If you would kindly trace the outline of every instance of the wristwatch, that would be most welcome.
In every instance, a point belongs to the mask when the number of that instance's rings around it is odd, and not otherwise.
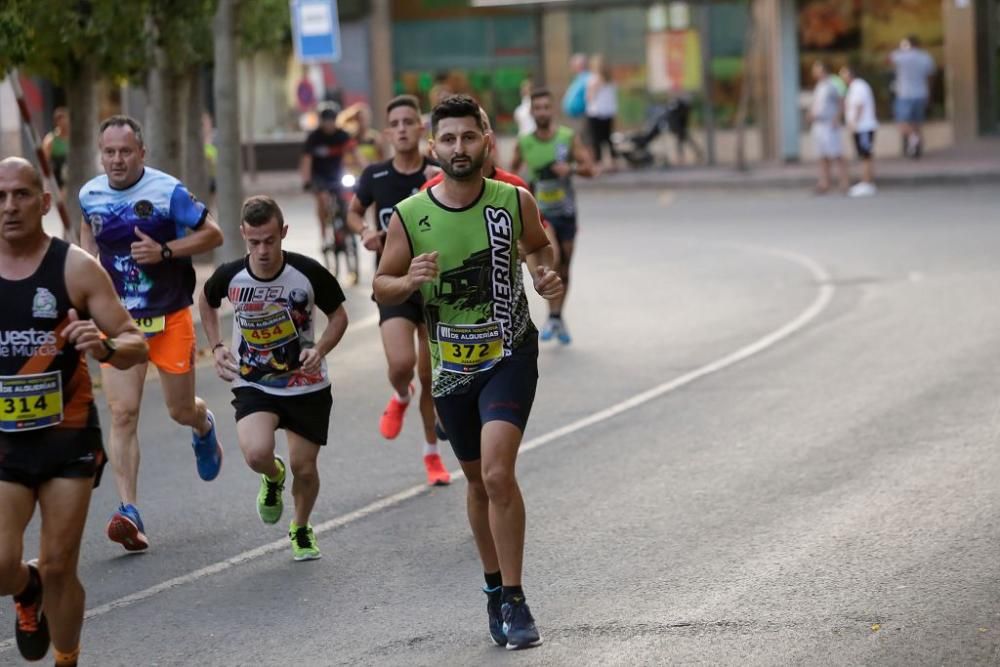
[[[164,242],[161,246],[161,257],[163,260],[167,260],[171,259],[173,255],[173,250]]]
[[[115,342],[111,339],[107,338],[103,338],[102,343],[107,353],[104,357],[98,359],[99,362],[104,363],[108,362],[114,355],[117,349]]]

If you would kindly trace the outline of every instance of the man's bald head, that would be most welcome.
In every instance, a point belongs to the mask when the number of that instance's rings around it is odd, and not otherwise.
[[[40,172],[26,159],[19,157],[8,157],[0,161],[0,170],[4,173],[17,173],[22,172],[28,176],[31,187],[40,192],[44,190],[43,181]]]

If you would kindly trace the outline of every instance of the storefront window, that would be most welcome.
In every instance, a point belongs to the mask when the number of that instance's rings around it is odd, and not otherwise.
[[[396,22],[393,29],[396,82],[396,92],[418,95],[426,109],[430,104],[430,91],[436,85],[442,85],[452,92],[472,94],[489,110],[499,131],[505,132],[513,130],[513,111],[520,101],[520,85],[523,80],[532,78],[539,69],[537,23],[533,15],[502,15],[485,17],[468,17],[453,19],[405,21]]]
[[[893,69],[888,60],[889,54],[898,47],[900,40],[909,35],[916,35],[924,48],[934,57],[939,68],[931,80],[929,117],[944,118],[943,61],[943,31],[940,0],[798,0],[798,25],[800,57],[800,84],[805,91],[815,86],[810,74],[811,64],[817,60],[825,60],[834,72],[844,64],[852,64],[871,85],[875,93],[879,118],[891,119]]]

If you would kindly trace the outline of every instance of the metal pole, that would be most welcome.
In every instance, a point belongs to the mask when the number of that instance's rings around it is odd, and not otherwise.
[[[702,83],[703,87],[702,104],[702,114],[706,137],[706,158],[708,166],[714,166],[716,162],[716,152],[714,106],[712,99],[711,50],[710,15],[711,7],[704,3],[699,5],[699,25],[701,37]]]
[[[8,76],[19,108],[22,124],[27,133],[31,147],[34,152],[42,173],[52,197],[63,225],[64,235],[65,240],[71,240],[71,232],[70,219],[60,190],[48,161],[42,149],[42,143],[31,121],[31,117],[19,79],[19,70],[13,67]]]

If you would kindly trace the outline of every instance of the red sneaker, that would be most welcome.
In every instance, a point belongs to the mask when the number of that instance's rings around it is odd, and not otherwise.
[[[412,404],[414,397],[414,388],[412,384],[409,389],[410,395],[410,401],[406,403],[401,403],[394,394],[390,399],[380,420],[380,431],[383,437],[387,439],[395,439],[399,434],[402,428],[404,415],[411,402]]]
[[[429,454],[424,457],[424,462],[427,473],[428,485],[435,486],[442,486],[449,485],[451,480],[450,474],[445,467],[439,454]]]

